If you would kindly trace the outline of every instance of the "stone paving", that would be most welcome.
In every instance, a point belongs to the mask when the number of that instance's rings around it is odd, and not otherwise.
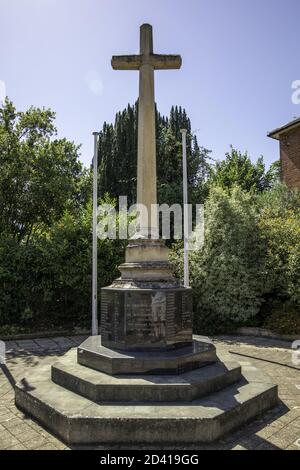
[[[268,450],[300,450],[300,365],[295,365],[292,360],[292,351],[290,343],[278,340],[250,337],[224,336],[213,339],[218,350],[229,351],[233,354],[235,359],[241,363],[250,362],[270,375],[274,383],[278,384],[280,398],[281,402],[276,408],[213,445],[197,446],[189,447],[196,449]],[[7,357],[6,364],[1,366],[0,373],[0,449],[8,449],[61,450],[70,448],[63,443],[17,409],[14,404],[14,383],[24,377],[31,368],[37,365],[50,365],[54,362],[69,349],[80,344],[86,337],[60,337],[48,339],[38,339],[6,342]],[[166,450],[173,448],[165,446]]]

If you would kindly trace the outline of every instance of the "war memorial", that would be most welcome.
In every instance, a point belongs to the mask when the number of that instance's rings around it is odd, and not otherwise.
[[[16,385],[15,398],[18,407],[68,444],[85,444],[118,443],[133,444],[144,443],[161,445],[165,444],[206,443],[215,441],[277,404],[277,388],[264,373],[248,363],[242,368],[229,353],[219,353],[211,340],[205,337],[193,335],[192,306],[192,290],[183,286],[174,276],[168,258],[168,249],[163,241],[156,236],[158,232],[157,216],[150,211],[156,203],[156,169],[154,71],[164,69],[179,69],[183,63],[179,55],[161,55],[153,52],[152,27],[144,23],[140,29],[140,55],[112,56],[112,67],[116,70],[135,70],[139,72],[138,160],[137,183],[137,202],[144,205],[152,216],[142,218],[140,232],[129,240],[124,262],[119,268],[121,276],[108,287],[102,288],[100,335],[88,337],[78,348],[73,348],[50,367],[40,365]]]

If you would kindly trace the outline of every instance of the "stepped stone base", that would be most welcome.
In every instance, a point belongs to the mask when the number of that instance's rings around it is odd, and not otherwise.
[[[111,375],[122,374],[180,374],[187,371],[195,369],[217,361],[216,348],[207,337],[194,336],[191,346],[171,350],[151,351],[120,351],[107,348],[101,345],[101,336],[94,336],[89,338],[80,345],[78,349],[78,363],[88,367]]]
[[[242,379],[240,365],[231,359],[223,363],[218,362],[209,366],[178,375],[129,375],[113,376],[82,366],[76,362],[76,351],[72,350],[52,366],[52,380],[56,383],[97,403],[112,402],[159,402],[182,401],[190,401],[221,389]]]
[[[43,366],[35,368],[31,375],[16,385],[15,391],[16,406],[34,418],[68,444],[134,444],[145,443],[161,445],[165,444],[204,443],[212,442],[277,404],[277,388],[265,374],[248,364],[241,369],[231,356],[218,354],[219,360],[215,363],[202,368],[175,376],[161,375],[152,375],[110,376],[76,363],[76,350],[72,350],[51,368]]]

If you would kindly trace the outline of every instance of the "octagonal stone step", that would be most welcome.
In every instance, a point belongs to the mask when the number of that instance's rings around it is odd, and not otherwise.
[[[16,405],[24,412],[34,418],[68,444],[135,444],[146,443],[156,445],[171,444],[176,445],[213,442],[243,424],[272,407],[278,403],[277,386],[273,385],[265,375],[260,373],[257,382],[254,368],[250,370],[251,381],[242,380],[238,383],[206,397],[187,403],[178,402],[145,404],[97,404],[58,385],[51,381],[50,374],[50,369],[36,367],[32,374],[16,385],[15,390]],[[247,366],[241,370],[247,372]]]
[[[111,375],[130,374],[149,374],[153,375],[164,374],[166,375],[179,374],[213,363],[217,361],[216,351],[215,347],[209,338],[200,336],[193,336],[193,345],[171,350],[147,351],[126,351],[114,350],[104,347],[101,343],[101,336],[91,336],[78,347],[78,363],[88,367]]]
[[[61,360],[52,366],[52,380],[56,383],[97,403],[110,402],[159,402],[182,401],[190,401],[225,388],[241,379],[241,366],[227,355],[226,357],[220,357],[221,360],[211,365],[179,375],[170,376],[166,375],[131,375],[113,376],[88,368],[77,363],[76,358],[76,350],[72,349]]]

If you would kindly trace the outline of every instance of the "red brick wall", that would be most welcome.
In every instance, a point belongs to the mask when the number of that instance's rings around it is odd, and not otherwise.
[[[287,186],[296,188],[300,189],[300,125],[299,127],[286,133],[280,137],[280,149],[281,169],[281,173],[282,181],[287,184]]]

